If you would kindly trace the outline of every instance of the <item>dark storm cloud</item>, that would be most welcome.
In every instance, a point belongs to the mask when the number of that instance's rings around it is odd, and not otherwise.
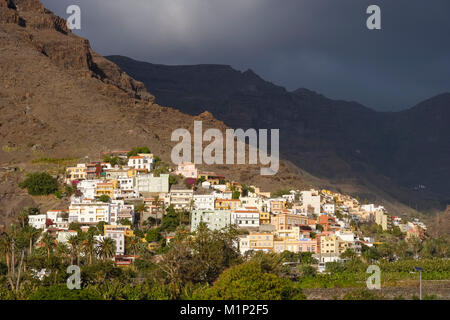
[[[302,87],[318,91],[332,98],[358,101],[370,107],[382,110],[410,107],[423,99],[450,90],[450,1],[446,0],[337,0],[77,0],[42,0],[47,7],[62,17],[67,17],[66,6],[77,3],[82,9],[82,30],[76,33],[89,39],[94,49],[103,55],[120,54],[140,60],[164,64],[192,64],[209,63],[228,64],[240,70],[252,69],[265,79],[293,90]],[[369,31],[366,27],[366,8],[372,4],[380,5],[382,12],[382,30]]]

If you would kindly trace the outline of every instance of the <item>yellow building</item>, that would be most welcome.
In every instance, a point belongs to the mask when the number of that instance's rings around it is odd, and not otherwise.
[[[104,226],[104,230],[105,236],[107,231],[119,231],[123,232],[124,236],[127,237],[133,237],[135,236],[134,232],[131,228],[130,226],[124,225],[106,225]]]
[[[271,221],[270,214],[269,212],[260,212],[260,225],[263,224],[270,224]]]
[[[96,196],[101,197],[99,196],[105,195],[110,196],[108,197],[112,198],[114,194],[114,183],[110,182],[107,182],[103,183],[98,183],[97,185],[96,192]]]
[[[284,230],[291,229],[296,226],[303,225],[307,225],[308,223],[308,217],[304,216],[297,215],[295,214],[281,213],[271,217],[271,224],[275,226],[276,230]]]
[[[338,253],[339,251],[339,244],[337,240],[337,236],[335,235],[326,235],[320,237],[320,252],[323,253]]]
[[[225,176],[219,175],[213,172],[199,172],[197,178],[200,179],[204,179],[204,181],[208,182],[212,185],[216,185],[220,184],[221,181],[225,180]]]
[[[226,186],[228,190],[233,190],[237,191],[242,192],[242,185],[237,182],[228,182],[227,181]]]
[[[270,202],[270,211],[275,214],[277,214],[282,213],[285,208],[286,210],[286,201],[282,200],[276,200]]]
[[[239,246],[241,254],[251,250],[256,251],[272,252],[273,250],[274,238],[273,234],[269,233],[262,233],[252,232],[248,235],[240,238],[239,242]]]
[[[241,201],[238,199],[216,199],[215,202],[215,209],[220,210],[235,210],[240,207],[241,207]]]
[[[86,179],[86,165],[84,164],[79,164],[75,167],[67,167],[66,170],[66,183],[69,184],[77,180],[82,180]]]
[[[299,246],[300,242],[298,239],[292,238],[279,238],[275,240],[274,241],[274,252],[279,253],[285,251],[296,252],[294,253],[299,252]]]
[[[253,187],[254,189],[254,193],[264,198],[270,198],[271,195],[270,192],[262,192],[260,188],[258,187]]]
[[[130,168],[127,173],[127,176],[130,178],[136,177],[138,173],[138,170],[134,168]]]

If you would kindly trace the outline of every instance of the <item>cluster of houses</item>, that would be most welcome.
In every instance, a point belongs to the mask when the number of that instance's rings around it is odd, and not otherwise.
[[[203,223],[213,230],[219,230],[234,225],[249,232],[239,237],[237,244],[242,255],[249,251],[282,252],[287,250],[295,253],[309,252],[322,263],[340,260],[340,255],[348,249],[353,249],[357,254],[361,252],[362,244],[369,246],[375,245],[373,239],[359,236],[354,227],[355,223],[373,221],[386,231],[396,225],[409,237],[416,236],[421,238],[427,227],[417,220],[403,223],[401,218],[389,216],[384,207],[367,204],[362,205],[355,199],[349,196],[327,190],[293,190],[281,193],[275,197],[255,186],[245,187],[237,182],[227,181],[225,177],[212,172],[202,172],[192,163],[181,163],[171,173],[195,183],[169,186],[169,173],[154,174],[155,157],[151,154],[139,154],[135,156],[127,157],[127,151],[117,151],[113,154],[122,159],[126,165],[113,165],[105,162],[82,163],[66,169],[65,183],[76,186],[77,192],[71,196],[71,202],[68,209],[49,211],[45,214],[33,215],[29,217],[29,223],[36,228],[44,229],[54,234],[58,241],[66,241],[75,231],[69,230],[70,223],[75,222],[80,224],[83,230],[104,221],[104,235],[100,236],[113,238],[116,242],[116,256],[125,255],[125,244],[127,237],[134,235],[132,228],[136,219],[135,205],[143,202],[146,206],[140,218],[144,221],[164,212],[164,208],[172,205],[176,210],[185,210],[190,212],[190,227],[193,232]]]

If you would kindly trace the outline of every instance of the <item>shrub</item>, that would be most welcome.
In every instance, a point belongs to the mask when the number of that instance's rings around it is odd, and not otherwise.
[[[26,189],[30,195],[48,195],[53,193],[58,190],[58,185],[57,180],[47,173],[29,173],[26,178],[19,186],[24,189]]]
[[[359,290],[354,290],[344,295],[343,300],[384,300],[384,296],[374,291],[369,290],[365,289],[357,289]]]
[[[151,152],[149,148],[147,147],[135,147],[137,148],[133,148],[129,153],[128,151],[127,157],[136,156],[141,153],[149,153]]]
[[[148,242],[156,242],[161,240],[162,238],[159,227],[154,229],[151,229],[147,232],[146,237],[145,237]]]
[[[227,270],[221,274],[213,286],[199,293],[195,298],[199,299],[216,300],[299,300],[307,298],[302,293],[300,288],[291,281],[271,273],[265,273],[257,262],[247,262]]]
[[[100,300],[101,296],[91,290],[87,289],[73,290],[69,290],[65,284],[63,285],[59,285],[47,287],[41,287],[29,296],[29,300]]]
[[[102,195],[97,199],[102,202],[107,203],[110,201],[110,197],[107,195]]]

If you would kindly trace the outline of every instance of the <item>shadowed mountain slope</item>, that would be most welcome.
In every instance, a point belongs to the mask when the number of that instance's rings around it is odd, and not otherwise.
[[[384,199],[388,195],[399,200],[407,205],[423,210],[443,209],[450,199],[450,94],[446,93],[425,101],[410,109],[400,112],[377,112],[354,102],[332,100],[306,89],[299,89],[291,92],[262,79],[251,70],[241,72],[224,65],[167,66],[141,62],[122,56],[109,56],[108,58],[137,80],[142,81],[151,92],[157,96],[160,103],[176,108],[183,112],[194,115],[207,110],[227,125],[236,128],[280,128],[282,156],[301,168],[318,177],[329,186],[365,198],[372,199],[378,195]]]

